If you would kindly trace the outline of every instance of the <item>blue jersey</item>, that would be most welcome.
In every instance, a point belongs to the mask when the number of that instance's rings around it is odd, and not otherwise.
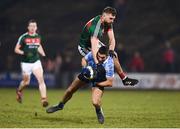
[[[108,78],[109,77],[113,77],[114,75],[114,62],[112,57],[108,56],[107,59],[102,63],[104,64],[102,64],[106,71],[106,77]],[[92,68],[96,68],[96,65],[93,58],[92,52],[89,52],[85,57],[86,62],[87,60],[88,65],[92,67]]]

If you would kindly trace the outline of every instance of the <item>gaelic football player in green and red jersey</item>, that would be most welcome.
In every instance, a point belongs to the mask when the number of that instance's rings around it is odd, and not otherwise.
[[[109,55],[114,58],[114,63],[115,69],[117,73],[120,77],[121,78],[124,85],[129,85],[133,86],[138,83],[138,80],[127,77],[123,71],[122,69],[116,53],[114,50],[115,48],[115,39],[113,29],[113,25],[112,25],[116,16],[116,11],[114,8],[110,7],[105,7],[102,13],[102,15],[99,15],[93,18],[89,21],[87,22],[82,31],[79,42],[78,49],[81,55],[84,56],[90,51],[92,51],[93,57],[97,66],[97,68],[102,68],[101,64],[98,61],[96,57],[97,52],[99,47],[104,45],[99,39],[105,34],[107,34],[109,39]]]
[[[16,97],[17,101],[20,103],[22,103],[22,92],[25,87],[30,84],[30,75],[33,73],[35,76],[37,80],[39,85],[39,89],[41,97],[41,102],[43,107],[47,107],[48,105],[47,97],[46,92],[46,85],[44,81],[43,74],[43,70],[40,59],[39,54],[44,57],[46,56],[41,44],[41,36],[36,32],[37,30],[37,22],[34,20],[30,20],[28,23],[28,28],[27,26],[28,32],[20,36],[14,50],[15,52],[16,53],[22,56],[21,62],[21,66],[23,78],[19,86],[16,91],[17,96]]]

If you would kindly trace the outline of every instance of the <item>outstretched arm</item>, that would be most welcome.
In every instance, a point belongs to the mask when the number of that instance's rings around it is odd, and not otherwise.
[[[115,47],[115,39],[113,30],[112,29],[108,31],[109,43],[109,51],[110,49],[109,54],[112,58],[113,57],[115,69],[117,73],[120,77],[122,80],[126,78],[126,75],[125,75],[123,70],[119,61],[119,59],[117,55],[114,51]]]
[[[115,39],[113,29],[112,29],[107,32],[109,39],[109,50],[114,50],[115,48],[116,43],[115,45]]]
[[[98,38],[93,36],[92,38],[91,36],[91,48],[93,49],[91,49],[94,60],[97,65],[98,61],[96,57],[97,51],[98,53],[98,49],[99,39]]]

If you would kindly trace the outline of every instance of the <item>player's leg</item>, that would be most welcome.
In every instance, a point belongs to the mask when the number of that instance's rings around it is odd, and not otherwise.
[[[75,78],[75,79],[68,88],[65,92],[65,93],[62,99],[59,103],[59,104],[56,105],[51,107],[46,110],[47,113],[52,113],[56,111],[61,110],[64,108],[65,103],[69,101],[72,97],[75,92],[81,87],[85,85],[86,83],[78,79],[78,77]]]
[[[16,100],[20,103],[22,103],[22,93],[24,88],[29,85],[30,81],[31,69],[31,65],[27,63],[21,63],[22,75],[22,80],[19,85],[17,89],[16,90]]]
[[[72,96],[78,89],[86,84],[86,83],[78,79],[80,78],[76,77],[75,79],[68,88],[65,92],[65,96],[64,94],[63,98],[61,102],[65,104],[68,100],[70,100]]]
[[[117,53],[116,52],[114,53],[115,55],[113,58],[115,69],[117,73],[121,79],[124,85],[129,85],[133,86],[137,84],[138,82],[138,80],[136,79],[128,78],[123,71],[123,70],[119,61],[119,59]]]
[[[46,90],[46,85],[44,81],[43,73],[43,69],[40,61],[37,61],[34,63],[33,70],[32,69],[33,73],[35,76],[37,80],[39,85],[39,89],[41,97],[41,102],[43,107],[47,107],[48,105],[47,97]]]
[[[93,87],[92,90],[92,104],[94,105],[97,117],[99,123],[102,124],[104,123],[104,116],[101,105],[101,100],[103,95],[104,89],[105,88]]]
[[[21,92],[22,92],[25,87],[29,85],[30,81],[30,75],[26,74],[23,74],[22,77],[23,78],[21,82],[20,83],[19,87],[16,89]]]
[[[115,52],[116,57],[113,57],[113,58],[115,69],[117,73],[120,77],[122,79],[126,78],[125,77],[125,75],[119,61],[119,59],[116,53]]]

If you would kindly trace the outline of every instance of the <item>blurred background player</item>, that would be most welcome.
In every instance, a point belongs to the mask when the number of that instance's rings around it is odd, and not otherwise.
[[[103,112],[101,106],[101,99],[103,95],[104,89],[104,87],[111,87],[113,82],[114,72],[114,63],[112,57],[108,56],[108,50],[105,46],[101,46],[103,47],[100,47],[96,55],[97,59],[98,62],[102,63],[103,68],[104,66],[105,71],[98,71],[98,69],[96,69],[96,64],[94,61],[93,57],[92,52],[90,52],[83,58],[82,59],[82,64],[84,68],[80,74],[78,75],[65,92],[65,94],[59,104],[55,106],[53,106],[47,109],[47,113],[52,113],[56,111],[61,110],[63,109],[66,102],[70,100],[74,92],[75,92],[81,87],[85,86],[86,83],[92,83],[92,102],[95,108],[96,113],[98,120],[99,123],[103,124],[104,122],[104,117]],[[89,79],[90,74],[89,71],[86,70],[86,66],[90,66],[95,70],[93,70],[96,74],[94,75],[94,79]]]
[[[41,37],[37,32],[37,22],[34,20],[30,20],[28,23],[28,28],[27,26],[28,32],[20,36],[14,50],[15,52],[16,53],[22,56],[21,63],[22,74],[23,78],[18,88],[17,87],[16,96],[17,94],[16,98],[19,103],[22,103],[22,92],[25,87],[30,84],[30,77],[32,73],[34,74],[37,80],[39,85],[39,89],[41,97],[41,102],[43,107],[49,106],[48,105],[48,104],[46,92],[46,85],[44,81],[43,74],[43,70],[39,55],[39,54],[44,57],[46,56],[41,44]]]
[[[109,55],[113,58],[116,71],[119,76],[122,80],[124,85],[129,85],[133,86],[138,83],[138,80],[130,78],[127,77],[124,72],[121,66],[116,53],[114,50],[115,48],[115,40],[113,28],[113,25],[112,25],[116,16],[116,9],[111,7],[107,7],[103,9],[102,15],[99,15],[93,18],[89,21],[88,21],[84,27],[82,32],[81,35],[78,47],[78,49],[81,55],[84,56],[90,51],[92,51],[92,54],[96,64],[98,68],[102,67],[99,63],[96,57],[96,53],[97,53],[99,47],[104,45],[99,39],[105,34],[107,34],[109,39]]]

